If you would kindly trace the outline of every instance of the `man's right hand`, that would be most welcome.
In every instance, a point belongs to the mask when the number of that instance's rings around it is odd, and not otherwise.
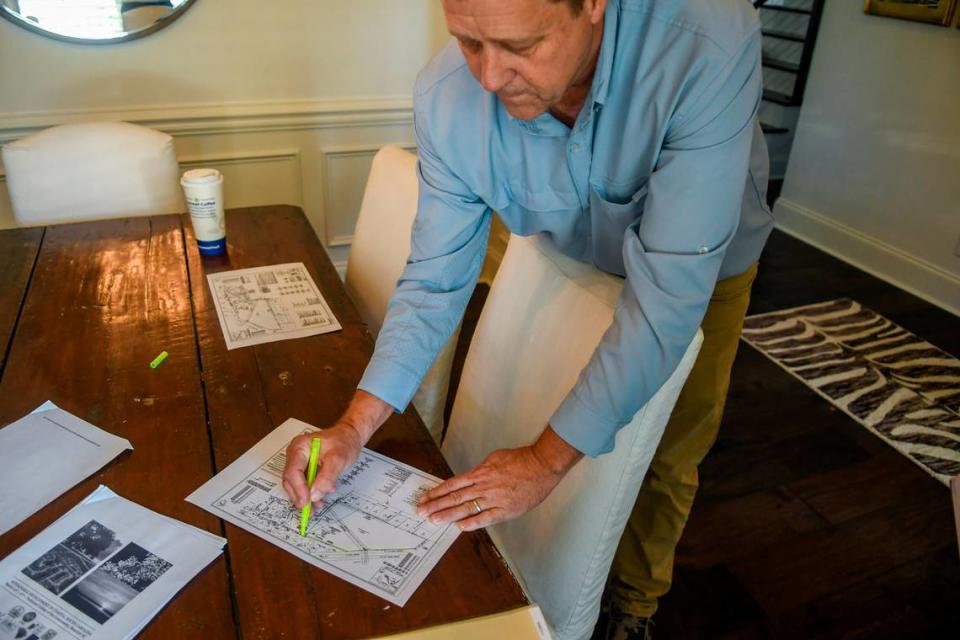
[[[283,487],[294,503],[297,509],[302,509],[309,501],[319,506],[324,496],[334,491],[337,479],[342,472],[355,462],[364,443],[356,429],[348,424],[339,422],[332,427],[316,432],[295,437],[288,446],[286,452],[286,462],[283,474]],[[306,480],[306,475],[311,449],[311,439],[319,436],[322,440],[321,453],[313,486],[308,488]]]
[[[282,484],[297,509],[302,509],[309,501],[319,506],[323,498],[334,491],[338,476],[355,462],[362,448],[373,434],[393,412],[393,407],[369,393],[357,390],[347,410],[333,427],[316,432],[295,437],[288,446]],[[312,437],[322,437],[322,446],[315,479],[312,487],[307,487],[306,477]]]

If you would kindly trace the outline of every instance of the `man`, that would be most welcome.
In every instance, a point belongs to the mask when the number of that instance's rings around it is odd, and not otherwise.
[[[322,466],[310,491],[303,478],[310,444],[304,436],[290,443],[283,483],[298,508],[333,491],[337,477],[391,413],[405,408],[437,353],[459,321],[481,268],[492,209],[515,234],[544,233],[565,253],[627,279],[614,319],[577,383],[534,444],[517,449],[495,451],[476,469],[446,481],[425,496],[419,512],[469,531],[521,515],[541,502],[581,457],[611,451],[615,435],[670,376],[701,324],[706,335],[703,348],[650,468],[612,569],[610,592],[614,636],[643,637],[658,599],[670,585],[674,549],[689,513],[697,483],[696,468],[715,439],[740,330],[758,257],[773,222],[765,205],[766,151],[755,116],[761,90],[759,24],[747,0],[442,0],[448,28],[455,38],[418,76],[414,100],[420,192],[410,258],[394,294],[373,357],[344,416],[325,433]]]

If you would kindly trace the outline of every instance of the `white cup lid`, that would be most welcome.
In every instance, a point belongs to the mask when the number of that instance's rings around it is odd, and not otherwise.
[[[215,169],[209,168],[200,168],[186,171],[183,175],[181,181],[196,184],[206,184],[219,182],[222,178],[220,172]]]

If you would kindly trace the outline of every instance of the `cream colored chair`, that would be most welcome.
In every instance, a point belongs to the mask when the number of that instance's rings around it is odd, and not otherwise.
[[[469,350],[442,451],[456,474],[475,468],[492,450],[527,445],[535,439],[575,382],[611,320],[624,281],[562,255],[547,239],[512,236],[481,316]],[[541,608],[556,640],[589,638],[598,616],[602,592],[617,545],[645,474],[681,388],[699,351],[703,336],[699,331],[671,378],[617,435],[614,452],[579,462],[541,505],[519,519],[489,527],[489,532],[531,598]]]
[[[377,334],[386,314],[387,305],[410,253],[411,232],[417,209],[418,183],[415,155],[395,146],[384,146],[374,158],[362,202],[348,259],[345,281],[347,291],[373,334]],[[458,326],[426,375],[412,402],[434,440],[439,444],[443,430],[443,417],[449,386],[451,369],[459,332]]]
[[[123,122],[90,122],[55,126],[25,137],[3,146],[2,154],[15,221],[25,226],[119,217],[177,213],[185,210],[179,183],[179,171],[172,139],[169,135],[147,128]]]

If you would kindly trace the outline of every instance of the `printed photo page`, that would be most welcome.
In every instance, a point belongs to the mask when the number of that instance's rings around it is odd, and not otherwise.
[[[154,512],[119,496],[105,486],[100,486],[96,491],[50,526],[0,562],[0,640],[73,640],[130,638],[137,633],[191,580],[221,553],[226,541],[222,538]]]

